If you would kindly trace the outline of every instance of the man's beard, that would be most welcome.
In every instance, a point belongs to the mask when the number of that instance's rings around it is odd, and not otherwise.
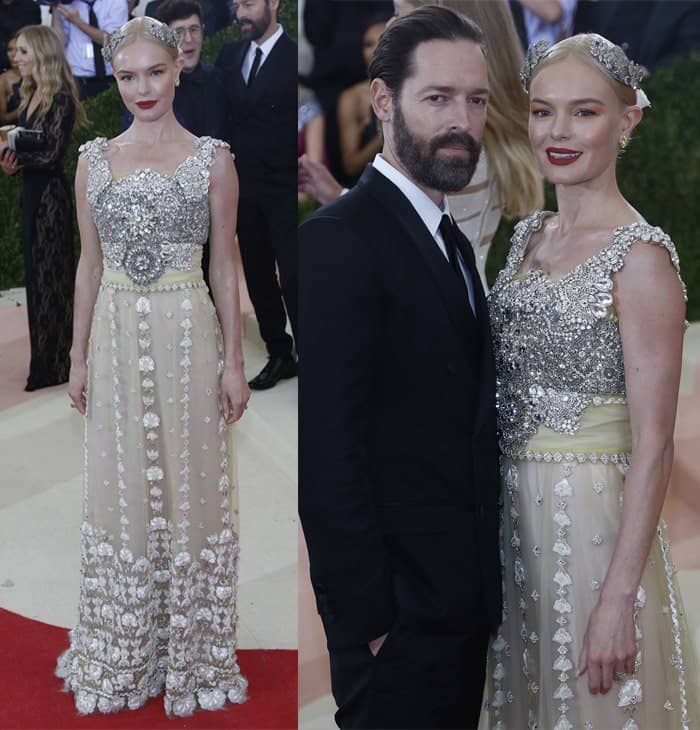
[[[262,36],[270,26],[272,18],[271,11],[269,4],[266,1],[264,8],[263,17],[259,20],[250,20],[246,21],[252,26],[248,29],[241,28],[241,34],[245,41],[252,41],[256,40]]]
[[[469,184],[477,165],[482,145],[466,132],[461,133],[455,132],[438,136],[428,140],[413,134],[407,126],[399,104],[396,104],[392,127],[396,155],[413,179],[431,189],[446,193],[453,193],[461,191]],[[443,158],[437,155],[439,148],[461,146],[469,153],[467,157],[457,157]]]

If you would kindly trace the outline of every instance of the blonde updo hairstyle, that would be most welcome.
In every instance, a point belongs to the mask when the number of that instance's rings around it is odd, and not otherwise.
[[[22,37],[32,57],[32,74],[22,79],[20,90],[21,97],[20,112],[26,109],[34,92],[38,91],[41,97],[37,113],[39,118],[45,117],[52,105],[55,97],[58,93],[65,93],[71,98],[75,111],[74,129],[85,125],[87,120],[70,67],[65,56],[63,45],[57,35],[50,27],[41,25],[33,25],[24,27],[16,33],[16,38]]]
[[[161,31],[170,30],[168,26],[155,19],[145,16],[141,16],[132,19],[123,25],[114,35],[116,41],[112,48],[112,60],[114,60],[119,52],[139,39],[142,39],[157,43],[167,51],[173,61],[175,61],[180,57],[181,53],[178,46],[173,47],[161,40],[153,31]]]
[[[591,43],[600,36],[590,33],[582,33],[562,40],[552,46],[544,59],[540,61],[534,69],[530,81],[530,89],[535,78],[543,69],[568,58],[572,58],[588,65],[599,73],[613,90],[623,106],[634,106],[637,102],[636,93],[633,88],[622,83],[613,77],[607,69],[592,56],[590,51]]]

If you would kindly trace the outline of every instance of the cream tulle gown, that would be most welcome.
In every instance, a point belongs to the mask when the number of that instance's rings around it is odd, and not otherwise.
[[[501,537],[505,604],[503,625],[489,652],[483,726],[504,730],[571,730],[629,730],[696,729],[700,727],[692,695],[690,640],[663,526],[658,528],[635,604],[638,651],[635,673],[617,680],[608,695],[590,695],[586,675],[577,679],[577,664],[589,616],[598,599],[618,533],[625,478],[631,459],[631,434],[626,402],[621,340],[612,297],[612,276],[621,269],[632,244],[664,246],[678,271],[678,258],[672,242],[661,230],[642,223],[616,229],[611,245],[557,282],[537,270],[519,274],[528,240],[541,226],[545,213],[538,213],[518,224],[506,265],[490,293],[490,308],[498,373],[499,428],[501,435],[503,504]]]
[[[246,683],[236,662],[236,605],[238,542],[229,430],[222,417],[218,396],[219,377],[223,367],[223,345],[217,317],[202,277],[200,252],[209,232],[209,170],[221,141],[200,137],[194,151],[170,176],[144,169],[115,180],[103,155],[108,141],[99,138],[80,148],[89,163],[87,197],[103,250],[104,274],[95,307],[89,345],[88,376],[79,622],[71,634],[71,647],[60,657],[57,670],[82,713],[135,709],[164,690],[167,714],[190,715],[196,708],[215,709],[246,699]]]

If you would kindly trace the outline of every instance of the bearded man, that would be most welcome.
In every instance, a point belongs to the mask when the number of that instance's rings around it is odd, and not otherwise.
[[[328,642],[337,725],[342,728],[474,728],[478,722],[488,639],[501,621],[501,582],[497,538],[499,484],[494,369],[486,304],[471,246],[451,218],[445,193],[461,191],[469,183],[478,160],[488,98],[488,84],[481,32],[472,22],[446,9],[432,5],[393,21],[381,37],[370,66],[371,102],[383,130],[384,147],[354,189],[308,218],[300,228],[300,474],[299,507],[310,559],[311,578]]]
[[[297,174],[296,131],[297,107],[297,45],[277,21],[281,0],[238,0],[234,6],[243,41],[224,45],[215,64],[224,71],[230,114],[227,139],[235,156],[240,185],[237,230],[247,287],[269,358],[261,372],[250,381],[250,388],[257,390],[270,389],[281,380],[295,377],[297,372],[294,339],[286,330],[287,318],[291,324],[292,335],[296,337],[297,315]]]

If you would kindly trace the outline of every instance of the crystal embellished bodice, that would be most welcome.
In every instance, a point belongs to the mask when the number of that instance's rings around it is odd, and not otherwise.
[[[531,235],[540,229],[546,213],[541,211],[517,223],[505,267],[500,273],[488,298],[496,364],[499,436],[502,453],[516,457],[541,425],[563,434],[574,435],[578,430],[582,413],[588,406],[625,402],[626,393],[622,345],[617,316],[613,307],[613,274],[621,269],[632,244],[639,241],[662,246],[667,250],[680,277],[678,256],[672,241],[660,228],[641,223],[615,228],[611,244],[558,280],[552,280],[540,270],[530,270],[521,275],[519,271]]]
[[[197,140],[195,152],[182,161],[171,175],[145,168],[136,170],[123,178],[114,178],[104,154],[109,142],[104,138],[98,138],[81,146],[80,150],[88,157],[87,198],[101,243],[105,266],[122,271],[137,285],[146,285],[156,280],[169,268],[185,271],[191,268],[194,251],[206,242],[209,232],[209,173],[217,147],[229,148],[226,143],[209,137],[202,137]]]

